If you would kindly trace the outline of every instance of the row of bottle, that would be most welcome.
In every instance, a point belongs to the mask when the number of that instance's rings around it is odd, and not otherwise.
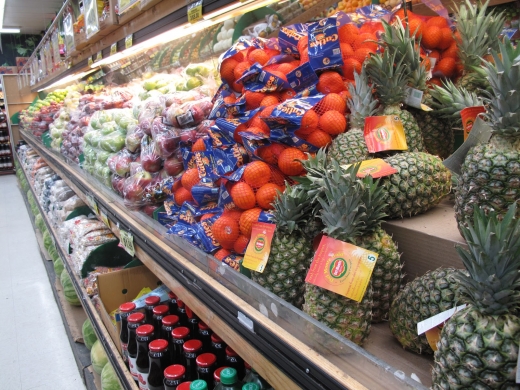
[[[10,141],[9,140],[9,134],[7,130],[8,129],[1,129],[0,127],[0,142]]]
[[[0,144],[0,156],[10,155],[11,153],[10,143],[8,142],[6,143]]]
[[[13,165],[12,161],[10,157],[3,157],[5,158],[0,158],[0,170],[13,169]]]
[[[141,390],[175,390],[180,383],[201,379],[212,385],[217,381],[223,367],[234,368],[238,380],[244,380],[247,370],[259,386],[259,390],[271,389],[268,383],[249,367],[237,353],[227,345],[180,300],[171,292],[167,304],[161,304],[159,296],[146,297],[144,313],[137,311],[134,302],[125,303],[120,306],[119,311],[121,322],[120,340],[124,359],[128,366],[131,374],[138,383]]]

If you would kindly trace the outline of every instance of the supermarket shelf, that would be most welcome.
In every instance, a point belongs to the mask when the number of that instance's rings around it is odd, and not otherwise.
[[[0,176],[9,174],[13,174],[15,173],[14,169],[10,169],[8,170],[0,170]]]
[[[59,243],[58,236],[53,226],[49,222],[45,213],[38,202],[37,203],[46,226],[54,241],[59,254],[63,261],[65,268],[70,276],[79,299],[84,310],[87,316],[90,320],[96,333],[98,338],[103,346],[111,363],[115,369],[121,383],[126,390],[137,390],[138,388],[126,367],[116,347],[97,312],[90,298],[82,287],[79,279],[75,272],[72,270],[67,258],[65,249]],[[32,192],[36,199],[37,195],[26,174],[26,176]],[[17,155],[18,161],[21,167],[22,165]]]
[[[94,376],[91,369],[90,352],[82,342],[78,342],[78,336],[72,334],[70,325],[74,323],[75,327],[84,322],[86,315],[82,308],[73,307],[65,303],[65,299],[54,270],[53,264],[43,244],[43,238],[41,233],[34,223],[34,216],[27,200],[27,196],[20,188],[20,192],[25,203],[35,233],[42,258],[43,263],[45,267],[57,306],[61,315],[63,323],[68,325],[65,328],[73,354],[87,390],[101,390],[96,384]]]
[[[226,267],[201,251],[188,245],[180,238],[165,234],[165,228],[141,213],[133,212],[125,208],[121,199],[74,164],[70,164],[61,156],[47,149],[29,133],[22,131],[21,135],[61,176],[78,195],[85,198],[85,194],[95,195],[98,206],[107,211],[114,233],[119,234],[117,227],[132,232],[136,246],[136,256],[157,276],[207,322],[233,348],[276,388],[287,389],[298,387],[308,389],[414,388],[425,389],[422,385],[408,377],[413,372],[422,374],[421,380],[428,380],[431,360],[406,352],[401,354],[383,353],[377,357],[350,342],[249,280],[239,273],[226,271]],[[405,367],[414,364],[414,371],[401,372],[394,366]],[[245,327],[238,319],[239,315],[245,315],[251,327]]]

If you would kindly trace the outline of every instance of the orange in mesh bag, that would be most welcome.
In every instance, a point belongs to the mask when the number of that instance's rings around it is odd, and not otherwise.
[[[224,249],[233,249],[235,241],[237,240],[240,234],[239,224],[236,220],[227,216],[223,215],[215,221],[212,227],[212,232],[214,237],[220,244]]]
[[[260,187],[269,182],[271,174],[271,169],[267,163],[260,161],[254,161],[246,165],[242,177],[243,180],[254,189],[260,188]]]
[[[258,205],[265,210],[269,210],[274,208],[272,204],[277,196],[284,191],[284,187],[278,185],[274,183],[267,183],[258,189],[256,193],[256,200]]]
[[[338,33],[340,42],[342,43],[346,43],[353,44],[356,38],[359,34],[359,29],[353,24],[346,24],[338,28]]]
[[[321,74],[318,79],[318,84],[317,82],[316,88],[319,92],[325,94],[334,93],[338,93],[346,89],[341,76],[339,73],[332,71],[326,71]]]
[[[275,143],[271,143],[273,144],[258,149],[257,153],[259,157],[267,163],[274,166],[278,166],[278,158],[281,152],[287,148],[284,145]]]
[[[245,236],[246,238],[250,238],[252,230],[252,224],[257,221],[263,209],[257,207],[249,210],[244,211],[241,216],[239,221],[239,225],[241,234]]]

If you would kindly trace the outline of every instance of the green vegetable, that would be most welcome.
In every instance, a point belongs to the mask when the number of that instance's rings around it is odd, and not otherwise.
[[[91,350],[94,343],[98,340],[97,336],[89,319],[87,318],[83,324],[82,329],[82,334],[84,342],[85,345],[87,349]]]
[[[122,388],[116,373],[114,369],[110,363],[106,363],[101,373],[101,390],[121,390]]]
[[[56,276],[57,275],[61,275],[64,270],[64,265],[62,259],[58,257],[58,258],[53,261],[53,264]]]
[[[60,281],[62,285],[65,298],[70,305],[76,306],[80,306],[81,304],[79,299],[73,286],[72,281],[66,269],[61,272]]]
[[[100,341],[96,340],[92,346],[91,351],[91,358],[92,366],[95,372],[101,375],[102,371],[104,367],[108,362],[108,358],[104,349]]]

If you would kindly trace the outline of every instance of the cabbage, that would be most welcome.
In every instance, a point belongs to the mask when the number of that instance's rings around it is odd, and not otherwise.
[[[91,358],[92,366],[94,370],[97,374],[101,375],[102,371],[104,367],[108,362],[108,358],[106,353],[100,341],[96,340],[92,346],[91,351]]]
[[[121,390],[122,388],[116,373],[114,369],[110,363],[107,363],[104,367],[101,373],[101,390]]]
[[[94,343],[98,340],[97,336],[89,319],[87,318],[84,322],[82,328],[82,334],[84,342],[85,345],[87,349],[91,350]]]

